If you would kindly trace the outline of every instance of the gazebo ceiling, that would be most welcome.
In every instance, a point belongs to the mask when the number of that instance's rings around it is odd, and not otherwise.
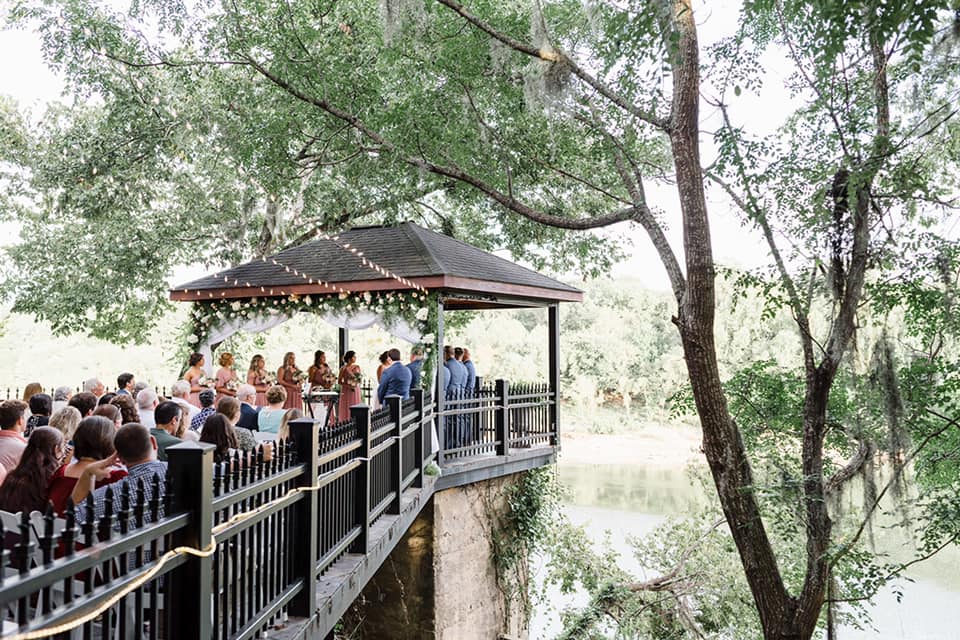
[[[446,307],[452,309],[475,309],[546,305],[554,302],[582,300],[582,291],[460,241],[409,222],[394,226],[358,227],[343,232],[333,238],[317,239],[283,251],[264,260],[257,260],[177,286],[169,295],[172,300],[183,301],[244,298],[294,294],[329,295],[344,290],[351,292],[412,290],[419,287],[443,293]]]

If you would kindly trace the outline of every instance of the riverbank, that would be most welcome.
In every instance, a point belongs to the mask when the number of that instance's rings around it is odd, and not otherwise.
[[[668,469],[682,469],[691,464],[706,464],[700,450],[702,437],[699,429],[691,426],[648,423],[628,433],[601,434],[572,431],[563,431],[559,464],[635,465],[645,468]]]

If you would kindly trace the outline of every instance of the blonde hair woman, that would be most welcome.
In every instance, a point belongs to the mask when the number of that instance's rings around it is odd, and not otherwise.
[[[277,377],[277,384],[283,386],[287,395],[286,401],[283,408],[289,409],[292,408],[302,409],[302,382],[300,379],[302,372],[297,367],[295,363],[295,354],[292,352],[288,352],[284,355],[283,364],[278,370]]]
[[[220,354],[219,363],[222,367],[217,371],[215,388],[221,397],[226,396],[236,397],[236,389],[239,385],[239,381],[236,372],[233,368],[234,362],[234,358],[232,354],[228,352]]]
[[[253,355],[247,375],[247,383],[256,388],[256,396],[255,405],[261,407],[267,404],[265,393],[268,386],[267,374],[265,360],[261,354]]]
[[[285,388],[278,385],[274,385],[269,388],[266,393],[266,397],[268,405],[259,411],[257,419],[259,431],[263,433],[278,433],[285,411],[284,405],[287,398],[287,394]]]

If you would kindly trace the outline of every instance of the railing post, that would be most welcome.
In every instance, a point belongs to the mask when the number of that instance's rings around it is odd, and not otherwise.
[[[304,491],[295,513],[297,534],[292,549],[294,577],[302,577],[305,586],[290,600],[289,611],[291,615],[308,618],[316,611],[318,546],[319,542],[319,515],[317,490]],[[290,422],[290,435],[296,449],[298,460],[305,465],[304,471],[297,481],[297,487],[311,487],[317,482],[319,469],[319,424],[316,420],[303,418]]]
[[[422,488],[425,465],[425,458],[424,451],[430,449],[430,445],[427,445],[425,450],[425,440],[432,435],[429,426],[424,424],[424,393],[423,389],[412,389],[411,396],[414,400],[414,411],[417,417],[418,430],[414,435],[415,440],[414,445],[414,456],[415,464],[419,470],[417,475],[413,482],[413,488]]]
[[[549,341],[548,349],[549,353],[549,390],[553,395],[549,408],[549,414],[550,444],[559,449],[560,441],[560,328],[559,303],[552,303],[548,309]]]
[[[390,452],[393,469],[391,480],[391,488],[395,493],[394,498],[387,507],[386,513],[392,515],[400,515],[400,509],[403,477],[402,462],[402,396],[394,394],[384,398],[390,410],[391,419],[393,423],[393,447]]]
[[[509,456],[509,411],[508,407],[509,385],[508,381],[498,378],[495,382],[495,397],[499,398],[500,403],[497,407],[495,413],[495,435],[497,443],[496,450],[496,455],[501,456]]]
[[[187,511],[190,515],[189,524],[173,533],[173,547],[184,546],[204,550],[211,547],[213,522],[213,455],[216,448],[211,444],[187,441],[167,448],[168,468],[175,497],[175,512]],[[170,618],[175,622],[175,628],[167,630],[167,637],[209,640],[213,632],[212,608],[213,596],[213,557],[188,556],[187,561],[172,572],[166,595],[172,601],[166,605],[177,614]]]
[[[357,426],[361,444],[358,455],[361,460],[361,466],[356,470],[357,476],[357,481],[355,485],[355,521],[359,523],[362,530],[350,548],[350,553],[360,553],[365,555],[368,551],[370,520],[370,473],[371,469],[370,458],[371,427],[370,410],[367,405],[353,405],[350,409],[352,419]]]

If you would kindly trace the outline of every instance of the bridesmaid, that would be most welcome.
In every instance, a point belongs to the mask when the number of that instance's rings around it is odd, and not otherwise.
[[[353,350],[345,352],[343,360],[344,365],[340,370],[338,378],[340,388],[338,418],[342,421],[350,418],[350,406],[361,403],[360,368],[356,363],[356,354]]]
[[[215,388],[220,397],[227,396],[236,397],[236,382],[238,382],[237,372],[233,369],[234,362],[234,358],[232,354],[228,352],[224,352],[219,359],[221,367],[217,372],[216,377],[216,384]],[[234,381],[234,389],[229,389],[229,382]]]
[[[258,354],[252,358],[247,377],[247,383],[253,386],[257,390],[255,403],[257,407],[267,406],[266,391],[269,386],[265,365],[265,361],[262,355]]]
[[[205,373],[203,368],[205,361],[203,354],[195,352],[190,355],[188,362],[189,367],[182,378],[191,384],[189,402],[200,408],[199,393],[205,388],[200,386],[199,381],[204,377]]]
[[[295,354],[292,352],[288,352],[284,355],[283,364],[278,370],[277,375],[277,381],[287,392],[287,398],[283,406],[284,410],[292,408],[303,409],[302,398],[302,383],[296,379],[301,372],[296,366],[295,361]]]

